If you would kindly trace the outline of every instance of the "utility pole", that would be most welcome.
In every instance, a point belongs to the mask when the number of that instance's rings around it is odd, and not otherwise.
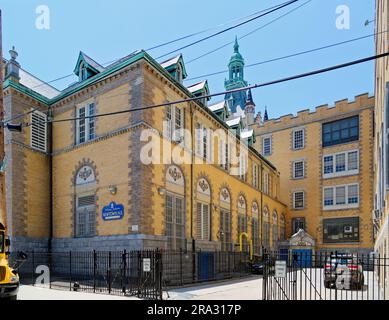
[[[4,132],[4,126],[0,124],[0,162],[2,169],[0,172],[0,221],[7,229],[6,218],[6,207],[5,198],[6,200],[5,191],[5,175],[4,168],[5,162],[4,164],[5,159]],[[4,120],[4,114],[3,93],[3,61],[2,38],[2,12],[0,9],[0,122],[2,123]]]

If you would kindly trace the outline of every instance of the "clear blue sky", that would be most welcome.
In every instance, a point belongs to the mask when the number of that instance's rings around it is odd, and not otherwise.
[[[159,0],[139,1],[117,0],[65,0],[1,0],[0,6],[3,11],[3,31],[4,55],[8,58],[8,50],[12,45],[16,46],[21,66],[47,82],[72,72],[81,49],[101,64],[123,56],[137,49],[141,49],[238,18],[280,3],[286,0],[246,0],[242,1],[222,0]],[[240,50],[247,64],[253,63],[369,34],[374,32],[374,23],[364,27],[364,21],[374,19],[374,0],[314,0],[308,4],[284,18],[240,41]],[[270,118],[325,104],[347,98],[367,92],[374,94],[374,62],[364,64],[326,74],[254,90],[253,95],[259,112],[267,104]],[[246,80],[251,84],[267,81],[368,56],[374,55],[374,37],[361,41],[311,54],[246,69]],[[184,60],[188,61],[204,53],[257,28],[291,9],[290,7],[182,51]],[[189,78],[225,69],[233,50],[232,45],[187,65]],[[349,5],[351,16],[351,30],[338,30],[335,24],[337,16],[335,11],[338,5]],[[43,4],[51,8],[50,30],[35,29],[36,7]],[[211,91],[215,92],[224,90],[224,79],[228,74],[208,77]],[[203,36],[205,34],[150,52],[152,56],[156,57]],[[60,88],[75,81],[74,77],[53,84]]]

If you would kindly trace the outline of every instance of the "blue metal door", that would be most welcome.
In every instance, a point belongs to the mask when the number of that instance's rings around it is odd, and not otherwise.
[[[303,268],[308,268],[312,266],[312,250],[308,249],[294,249],[292,252],[294,262],[294,266],[296,267]]]
[[[280,260],[288,261],[288,256],[289,250],[286,248],[287,249],[283,248],[285,249],[280,249],[280,254],[279,252]]]
[[[211,280],[215,279],[215,271],[214,266],[215,268],[214,261],[214,253],[212,252],[199,252],[198,255],[198,277],[199,281],[204,281]]]

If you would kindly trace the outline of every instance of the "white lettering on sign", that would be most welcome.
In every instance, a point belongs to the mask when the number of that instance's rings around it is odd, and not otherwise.
[[[151,259],[149,258],[144,258],[143,261],[143,271],[146,272],[150,272],[151,270]]]
[[[286,261],[283,261],[279,260],[275,262],[275,277],[278,278],[286,278],[286,274],[287,268]]]

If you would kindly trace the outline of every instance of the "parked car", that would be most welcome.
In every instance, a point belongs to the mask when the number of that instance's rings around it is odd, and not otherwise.
[[[324,284],[326,288],[335,288],[333,287],[344,289],[362,289],[364,284],[363,264],[355,255],[345,254],[338,254],[336,255],[331,255],[327,260],[325,266],[325,273]]]

